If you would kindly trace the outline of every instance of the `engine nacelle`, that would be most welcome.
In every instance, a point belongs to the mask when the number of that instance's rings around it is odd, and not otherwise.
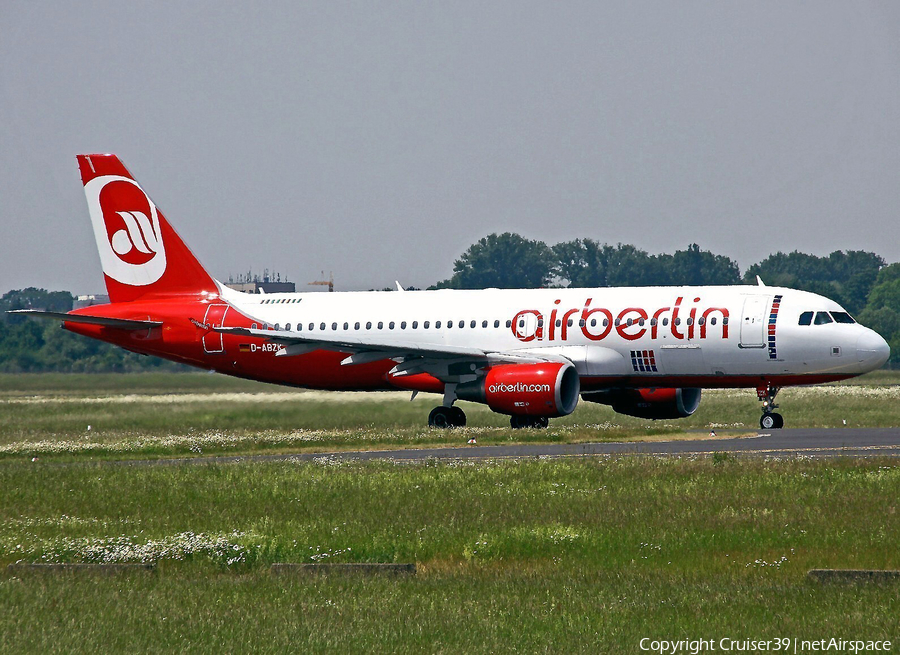
[[[700,403],[702,390],[698,388],[659,388],[655,389],[612,389],[582,394],[582,398],[587,401],[610,405],[615,412],[641,418],[659,419],[683,418],[694,414]]]
[[[541,363],[537,364],[512,364],[495,366],[489,369],[484,378],[459,385],[455,391],[460,399],[487,404],[493,411],[505,414],[550,417],[564,416],[573,412],[579,400],[580,381],[575,367],[570,363]]]

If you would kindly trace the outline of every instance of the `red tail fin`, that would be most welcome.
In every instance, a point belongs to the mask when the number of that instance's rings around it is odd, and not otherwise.
[[[111,154],[77,155],[77,157],[108,291],[112,302],[129,302],[148,295],[182,295],[217,291],[216,284],[148,196],[117,157]]]

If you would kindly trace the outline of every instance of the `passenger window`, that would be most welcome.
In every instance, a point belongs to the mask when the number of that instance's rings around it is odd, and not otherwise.
[[[465,324],[466,323],[462,320],[460,320],[458,326],[460,328],[464,328]]]
[[[406,321],[402,321],[400,325],[400,329],[405,330],[407,325],[407,323]]]
[[[278,323],[276,323],[274,327],[275,332],[276,331],[280,331],[280,324]]]
[[[388,326],[389,328],[389,329],[393,330],[395,326],[395,322],[391,321]]]
[[[482,324],[482,328],[487,328],[488,326],[488,322],[487,320],[483,320]]]
[[[321,324],[320,322],[320,330],[324,330],[326,329],[326,325],[323,321]]]
[[[507,320],[506,323],[506,327],[509,328],[511,327],[512,323],[512,321],[511,320]]]
[[[372,323],[370,322],[366,322],[366,330],[370,330],[372,327]]]
[[[830,323],[834,322],[830,315],[826,312],[817,312],[815,316],[814,325],[821,325]]]
[[[711,317],[710,322],[711,325],[715,326],[717,322],[717,318],[715,317]]]
[[[476,322],[475,320],[471,320],[470,324],[470,328],[474,329],[476,326]]]
[[[831,315],[837,323],[850,324],[855,323],[855,320],[846,312],[831,312]]]
[[[315,327],[314,323],[309,323],[308,327],[309,331],[314,331]]]
[[[380,320],[377,324],[377,328],[378,330],[382,330],[383,328],[383,322],[381,321]]]
[[[435,327],[436,329],[440,329],[441,327],[441,321],[436,321],[435,323]]]
[[[454,324],[452,320],[448,321],[447,322],[447,327],[448,329],[452,328]]]
[[[499,320],[495,320],[494,323],[494,328],[499,328],[500,322]]]
[[[413,321],[412,324],[412,329],[417,329],[418,327],[418,323],[417,321]]]
[[[807,326],[811,325],[812,320],[813,316],[813,311],[807,311],[800,314],[798,325],[803,326]]]
[[[662,325],[664,326],[668,326],[669,322],[669,320],[666,316],[666,318],[663,318]]]
[[[348,322],[344,322],[343,327],[343,328],[345,331],[349,329],[349,325]]]
[[[354,328],[355,330],[359,330],[360,328],[360,324],[359,322],[355,322],[354,324]]]
[[[429,329],[430,325],[430,321],[425,321],[423,324],[423,328],[425,329]]]
[[[332,325],[332,330],[336,330],[335,331],[338,329],[338,325],[337,322],[333,322]]]
[[[580,319],[579,322],[579,327],[585,327],[586,323],[585,319]]]
[[[258,329],[258,327],[257,323],[252,323],[251,328],[252,330]]]
[[[291,331],[291,323],[287,323],[285,327],[286,332],[287,331]]]
[[[567,324],[568,327],[573,327],[574,322],[573,319],[568,319]]]

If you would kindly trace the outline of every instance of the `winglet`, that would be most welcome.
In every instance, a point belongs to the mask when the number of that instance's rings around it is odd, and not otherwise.
[[[757,275],[756,278],[758,286],[764,287],[766,286],[759,275]]]

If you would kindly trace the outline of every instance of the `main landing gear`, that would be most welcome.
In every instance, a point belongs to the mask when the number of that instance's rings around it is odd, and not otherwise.
[[[461,408],[454,406],[438,406],[431,411],[428,418],[429,427],[444,429],[462,427],[466,427],[466,415]],[[537,429],[546,429],[549,425],[549,418],[541,416],[511,415],[510,420],[510,426],[514,429],[530,428]]]
[[[457,385],[449,383],[445,385],[443,403],[442,405],[434,408],[429,414],[428,423],[429,427],[433,427],[443,429],[461,427],[466,427],[466,415],[462,409],[452,404],[457,400],[456,389]]]
[[[774,401],[780,388],[767,384],[757,388],[758,399],[763,402],[762,409],[762,415],[760,419],[760,427],[765,430],[774,429],[781,429],[784,425],[784,420],[781,414],[773,411],[779,407]]]
[[[429,413],[428,424],[431,427],[446,429],[444,428],[466,427],[466,416],[464,412],[461,408],[454,406],[447,407],[445,406],[437,406]]]

